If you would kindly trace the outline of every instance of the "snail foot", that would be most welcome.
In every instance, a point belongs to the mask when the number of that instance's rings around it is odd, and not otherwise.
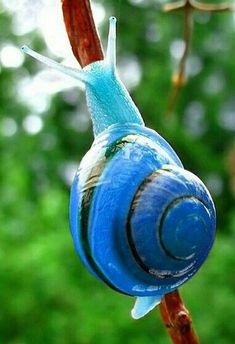
[[[136,300],[134,307],[131,312],[132,318],[134,319],[138,319],[144,316],[148,313],[156,306],[161,302],[162,296],[158,295],[157,296],[153,296],[137,297]]]

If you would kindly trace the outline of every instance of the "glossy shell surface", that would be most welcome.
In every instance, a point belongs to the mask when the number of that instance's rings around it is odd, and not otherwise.
[[[203,184],[196,176],[184,170],[180,161],[176,154],[170,146],[162,137],[152,130],[145,127],[133,124],[118,126],[113,126],[97,137],[88,153],[83,158],[72,185],[70,207],[70,224],[76,250],[89,271],[112,288],[122,293],[139,296],[161,295],[174,289],[189,279],[199,268],[207,256],[214,240],[215,230],[215,213],[213,204],[209,194]]]

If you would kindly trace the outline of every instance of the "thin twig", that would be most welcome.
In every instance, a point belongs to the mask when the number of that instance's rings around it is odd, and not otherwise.
[[[180,60],[177,71],[173,77],[172,84],[172,88],[169,96],[165,115],[168,117],[172,114],[176,106],[176,104],[180,91],[186,82],[185,72],[187,59],[188,57],[193,29],[193,20],[192,16],[194,11],[207,12],[221,12],[234,11],[235,7],[229,3],[215,4],[210,4],[202,3],[198,1],[194,0],[182,0],[172,3],[165,4],[163,7],[163,12],[174,12],[183,11],[184,15],[184,42],[185,44],[184,51]]]
[[[234,11],[235,9],[234,5],[228,4],[230,3],[212,4],[208,4],[199,2],[195,0],[190,0],[191,6],[194,10],[200,11],[203,12],[219,12],[230,11]]]
[[[199,340],[192,326],[192,320],[190,315],[184,304],[182,299],[179,294],[178,289],[168,294],[166,294],[163,300],[160,305],[160,310],[161,316],[169,335],[172,340],[173,344],[199,344]]]
[[[89,0],[62,0],[62,7],[65,25],[72,49],[74,55],[82,67],[83,67],[93,62],[100,60],[104,58],[100,41],[96,30]]]
[[[171,91],[170,94],[166,111],[166,116],[167,116],[171,115],[175,107],[177,101],[178,95],[182,87],[185,85],[186,81],[185,71],[186,69],[186,64],[190,48],[191,41],[192,35],[192,27],[193,23],[192,18],[192,10],[190,6],[186,6],[184,9],[184,26],[183,30],[184,40],[184,50],[181,58],[179,64],[177,72],[173,75],[173,81],[172,79],[173,86]]]
[[[210,4],[202,3],[198,1],[194,0],[182,0],[171,3],[168,3],[163,6],[163,11],[166,12],[173,12],[178,11],[183,9],[187,6],[192,8],[193,10],[205,12],[214,12],[229,11],[233,11],[235,10],[235,6],[231,4],[227,3],[217,4]]]

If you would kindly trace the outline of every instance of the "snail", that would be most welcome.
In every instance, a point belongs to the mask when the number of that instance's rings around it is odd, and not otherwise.
[[[87,101],[93,124],[94,141],[90,149],[83,158],[74,179],[71,190],[70,207],[70,226],[75,248],[87,269],[98,279],[120,293],[136,297],[136,301],[131,315],[136,319],[145,315],[159,303],[164,295],[174,290],[191,278],[198,270],[206,259],[214,242],[216,225],[216,218],[214,204],[208,191],[200,179],[185,169],[177,155],[171,147],[159,134],[145,126],[139,111],[118,76],[116,70],[116,18],[111,16],[106,59],[92,63],[81,70],[66,67],[47,58],[23,45],[22,50],[43,63],[83,82],[85,86]]]

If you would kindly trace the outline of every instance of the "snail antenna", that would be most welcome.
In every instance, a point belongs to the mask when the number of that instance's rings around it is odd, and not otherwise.
[[[54,69],[64,73],[65,74],[70,76],[83,82],[87,82],[88,80],[86,79],[88,79],[85,72],[84,71],[69,67],[63,65],[44,56],[36,52],[28,47],[29,46],[24,45],[21,49],[23,52],[29,55],[39,61]]]
[[[114,70],[116,65],[116,25],[117,19],[114,17],[110,17],[109,20],[109,29],[108,42],[106,56],[105,60],[111,69]]]
[[[137,297],[136,300],[134,307],[131,312],[131,314],[134,319],[138,319],[144,316],[148,313],[157,305],[161,302],[162,296],[158,295],[154,296],[149,296]]]

